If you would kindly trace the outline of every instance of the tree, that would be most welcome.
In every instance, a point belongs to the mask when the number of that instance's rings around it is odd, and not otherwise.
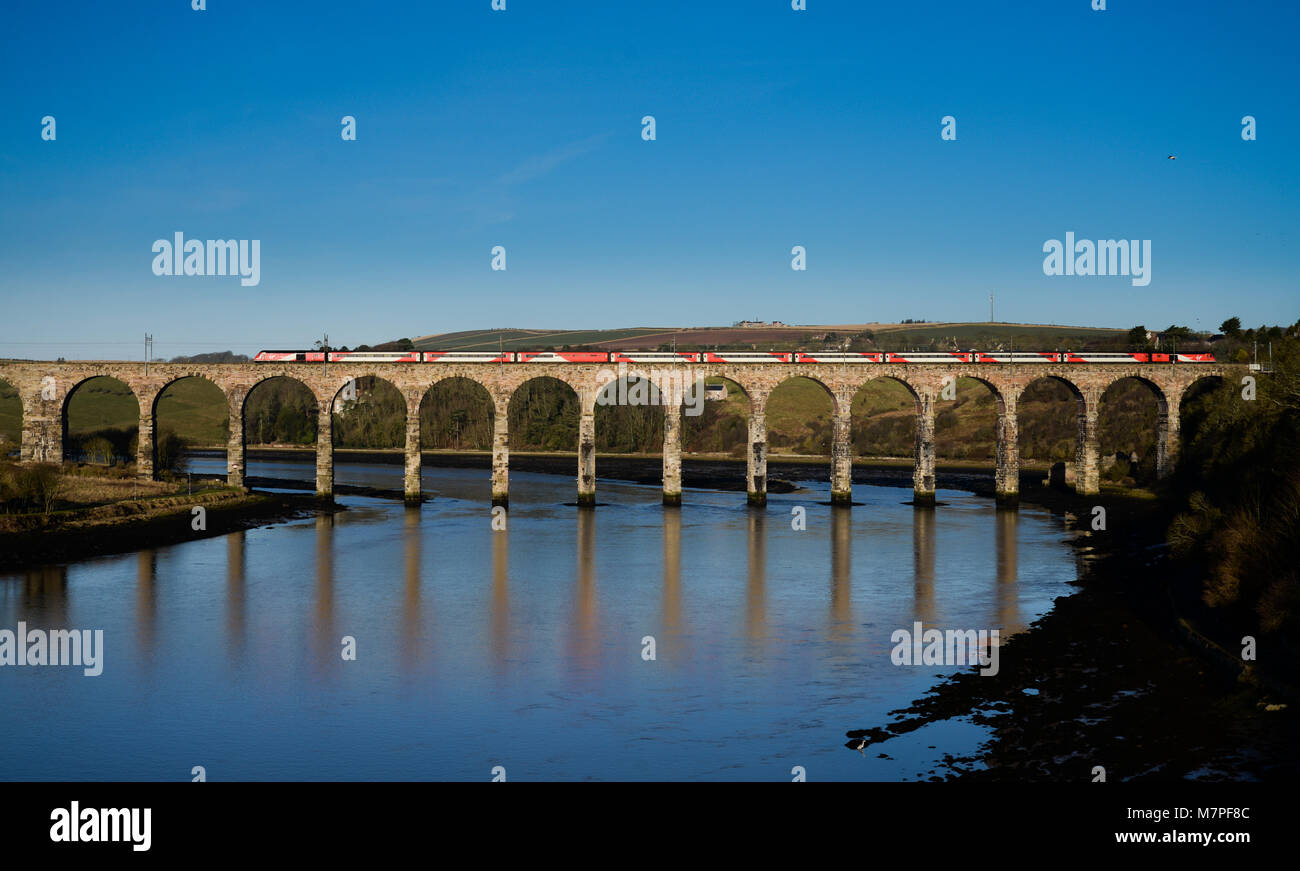
[[[1128,344],[1136,348],[1141,348],[1146,346],[1148,342],[1147,337],[1147,331],[1144,325],[1139,325],[1134,327],[1128,332],[1127,339]]]
[[[1221,324],[1219,328],[1220,332],[1229,337],[1234,339],[1239,338],[1241,331],[1241,323],[1240,318],[1234,316],[1227,319]]]

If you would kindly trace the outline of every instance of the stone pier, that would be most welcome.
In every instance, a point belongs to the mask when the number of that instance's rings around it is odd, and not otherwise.
[[[341,383],[358,378],[379,378],[394,386],[406,399],[404,494],[413,500],[421,497],[418,404],[430,386],[448,378],[466,378],[484,387],[494,404],[491,492],[493,504],[508,505],[508,414],[511,398],[533,378],[550,377],[567,384],[579,398],[578,504],[595,504],[595,397],[608,379],[608,365],[580,363],[485,364],[473,363],[397,363],[341,360],[325,366],[302,363],[176,363],[128,361],[0,361],[0,380],[15,389],[22,407],[20,461],[61,463],[67,441],[65,422],[68,402],[78,386],[95,377],[111,377],[125,384],[139,401],[137,473],[147,479],[158,473],[156,400],[165,386],[185,378],[203,378],[224,392],[228,402],[227,479],[233,486],[247,486],[246,446],[243,434],[244,403],[251,389],[268,378],[285,377],[302,384],[318,398],[316,489],[323,496],[333,495],[332,403]],[[767,485],[766,403],[773,390],[792,378],[803,377],[819,383],[833,398],[831,480],[832,502],[843,505],[851,500],[852,449],[849,410],[855,392],[876,378],[889,378],[909,387],[918,398],[914,477],[915,502],[920,505],[933,504],[935,495],[935,415],[940,383],[954,372],[987,384],[999,400],[996,488],[1000,503],[1009,503],[1018,495],[1018,398],[1029,385],[1043,378],[1065,383],[1078,400],[1075,487],[1088,496],[1099,491],[1098,418],[1102,393],[1121,379],[1137,379],[1151,386],[1160,409],[1155,471],[1162,478],[1172,474],[1179,455],[1181,398],[1202,378],[1236,379],[1250,371],[1245,365],[1128,363],[1012,365],[991,363],[876,363],[856,365],[812,363],[730,363],[712,360],[686,366],[683,376],[727,379],[750,400],[745,486],[750,504],[765,505]],[[671,505],[681,501],[681,406],[664,422],[663,499]]]
[[[334,479],[333,456],[332,419],[333,396],[325,399],[318,399],[318,432],[316,456],[316,492],[318,496],[332,497]]]
[[[1158,479],[1166,478],[1172,474],[1177,457],[1180,443],[1180,414],[1181,392],[1167,394],[1161,403],[1158,419],[1156,450],[1156,475]]]
[[[235,389],[228,396],[227,483],[231,486],[244,487],[245,469],[245,440],[243,410],[246,393],[242,390]]]
[[[852,502],[852,453],[851,430],[851,395],[847,397],[836,397],[835,407],[832,424],[831,467],[831,503],[835,505],[850,506]]]
[[[681,451],[682,406],[666,400],[664,407],[664,423],[662,457],[662,499],[664,505],[677,506],[681,504],[681,482],[682,478]]]
[[[154,436],[154,427],[152,402],[150,397],[141,401],[138,423],[138,433],[136,459],[136,474],[138,478],[148,481],[154,479],[154,472],[156,456],[156,444]]]
[[[1080,495],[1099,495],[1099,457],[1098,434],[1098,414],[1101,391],[1096,389],[1084,390],[1079,401],[1078,426],[1078,436],[1075,466],[1075,490]]]
[[[421,466],[422,462],[420,420],[420,408],[423,392],[410,392],[406,397],[405,441],[404,456],[405,463],[404,476],[404,498],[407,503],[420,503],[422,496]]]
[[[748,426],[747,473],[747,497],[750,505],[762,506],[766,504],[767,465],[767,440],[765,416],[765,397],[756,397],[751,398],[751,410]]]
[[[995,496],[998,504],[1005,507],[1013,507],[1018,504],[1019,472],[1018,428],[1017,409],[1018,396],[1013,391],[1006,391],[1001,397],[997,422],[996,467]]]
[[[595,447],[595,429],[594,408],[585,407],[579,419],[578,474],[577,482],[578,486],[577,503],[580,507],[594,507],[596,490]]]
[[[917,403],[918,407],[914,459],[914,504],[918,506],[934,506],[935,499],[935,395],[927,391],[918,394]]]
[[[508,507],[509,499],[509,449],[508,418],[509,396],[495,398],[494,404],[491,485],[491,498],[493,506]]]

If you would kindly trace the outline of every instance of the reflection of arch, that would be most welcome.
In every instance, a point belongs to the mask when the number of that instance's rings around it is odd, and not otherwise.
[[[69,428],[69,412],[74,398],[84,386],[94,381],[111,382],[124,388],[133,400],[134,420],[127,423],[127,430],[138,431],[141,409],[139,396],[130,385],[118,378],[108,375],[92,375],[73,384],[64,395],[60,411],[63,449],[65,454],[72,449]],[[102,426],[93,431],[104,429],[116,429],[111,422],[104,421]],[[130,450],[122,450],[122,445],[114,445],[115,449],[130,458]]]
[[[21,451],[23,424],[26,410],[17,387],[6,379],[0,378],[0,409],[9,406],[16,410],[16,425],[12,432],[8,431],[0,431],[0,441],[12,441],[13,448]],[[5,448],[0,451],[0,459],[4,459],[10,446],[6,443]]]

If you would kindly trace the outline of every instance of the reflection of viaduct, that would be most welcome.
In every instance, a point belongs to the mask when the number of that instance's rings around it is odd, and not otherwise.
[[[188,364],[112,362],[0,362],[0,379],[18,389],[23,409],[21,456],[24,461],[59,461],[63,456],[68,399],[80,384],[95,376],[111,376],[130,386],[140,404],[137,466],[141,477],[153,478],[155,453],[154,420],[157,400],[166,386],[182,378],[205,378],[224,392],[229,409],[228,481],[243,485],[245,461],[243,414],[246,397],[259,382],[281,375],[301,382],[315,395],[319,409],[316,486],[320,494],[333,494],[332,410],[335,399],[352,379],[373,376],[392,384],[406,400],[405,490],[409,499],[420,494],[420,404],[427,391],[441,380],[462,377],[482,385],[494,406],[492,493],[495,502],[506,503],[508,474],[508,408],[513,393],[531,378],[550,377],[570,385],[579,398],[578,503],[595,503],[595,403],[609,369],[600,364],[435,364],[351,363]],[[680,367],[685,378],[723,376],[738,385],[750,400],[747,482],[750,500],[762,504],[766,491],[766,405],[771,392],[786,379],[803,376],[822,385],[833,400],[832,492],[835,503],[849,503],[851,484],[850,408],[855,393],[874,378],[889,378],[904,384],[915,397],[917,415],[914,488],[918,503],[932,502],[935,488],[935,415],[946,380],[954,376],[974,378],[988,387],[998,404],[996,490],[1003,501],[1015,502],[1019,471],[1017,399],[1029,384],[1044,377],[1065,384],[1075,397],[1077,411],[1076,490],[1087,495],[1098,491],[1098,415],[1101,396],[1108,386],[1124,377],[1142,380],[1154,391],[1158,406],[1157,472],[1163,476],[1172,470],[1179,442],[1180,401],[1192,383],[1202,378],[1244,374],[1248,367],[1219,364],[779,364],[687,364]],[[665,503],[680,501],[681,406],[664,409],[663,486]]]

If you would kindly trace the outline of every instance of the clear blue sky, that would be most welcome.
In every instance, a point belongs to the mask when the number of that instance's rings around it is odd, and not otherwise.
[[[188,1],[103,3],[6,3],[0,13],[0,356],[138,357],[141,333],[154,333],[158,357],[228,348],[305,347],[323,332],[342,345],[469,328],[728,324],[744,317],[800,323],[987,319],[989,290],[996,292],[998,320],[1078,324],[1213,327],[1234,313],[1250,325],[1298,318],[1300,12],[1294,2],[1125,2],[1095,13],[1087,0],[922,3],[809,0],[807,12],[792,12],[788,0],[509,1],[504,14],[484,0],[397,3],[211,1],[195,13]],[[1135,288],[1126,277],[1045,277],[1042,243],[1072,230],[1081,238],[1152,239],[1152,283]],[[151,244],[181,231],[188,238],[261,240],[261,285],[243,288],[236,277],[155,277]],[[490,271],[490,248],[507,247],[508,271]],[[790,270],[790,248],[807,246],[808,271]],[[357,117],[357,142],[340,140],[341,116]],[[1258,141],[1241,140],[1241,116],[1257,117]],[[957,142],[940,140],[942,116],[957,117]],[[641,117],[656,116],[658,141],[641,141]],[[41,140],[41,118],[55,116],[57,140]]]

